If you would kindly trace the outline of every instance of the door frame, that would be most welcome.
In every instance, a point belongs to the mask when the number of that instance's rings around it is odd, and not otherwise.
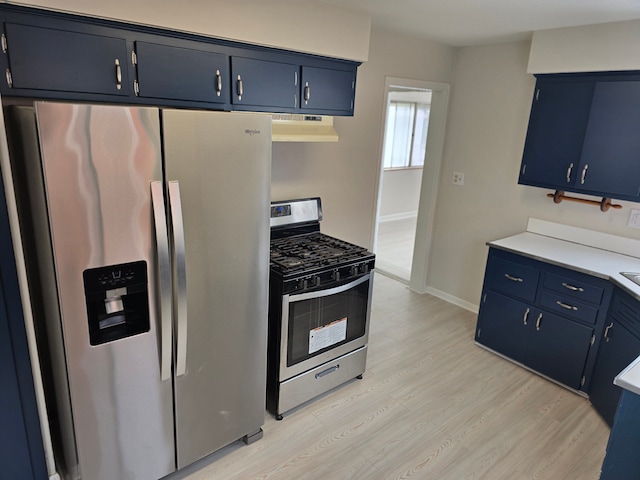
[[[385,89],[381,129],[380,136],[377,189],[375,211],[375,220],[373,225],[372,238],[373,251],[376,251],[381,198],[381,189],[384,170],[382,163],[383,159],[385,131],[390,88],[396,86],[432,91],[432,98],[425,156],[421,185],[411,272],[409,283],[409,288],[418,293],[426,293],[429,259],[436,208],[436,204],[444,144],[446,122],[450,92],[450,85],[446,83],[434,82],[393,77],[385,77]]]

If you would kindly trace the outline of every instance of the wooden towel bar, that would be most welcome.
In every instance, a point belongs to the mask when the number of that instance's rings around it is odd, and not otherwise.
[[[547,197],[552,198],[555,203],[560,203],[564,200],[594,205],[598,205],[601,211],[605,212],[609,210],[609,208],[621,209],[622,205],[612,203],[610,198],[603,197],[601,201],[578,198],[574,197],[566,196],[564,191],[556,190],[555,193],[551,193],[547,194]]]

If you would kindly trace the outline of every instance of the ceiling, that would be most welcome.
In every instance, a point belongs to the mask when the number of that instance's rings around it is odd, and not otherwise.
[[[535,30],[640,19],[640,0],[320,0],[323,2],[370,14],[374,27],[429,39],[452,46],[469,46],[527,39]]]

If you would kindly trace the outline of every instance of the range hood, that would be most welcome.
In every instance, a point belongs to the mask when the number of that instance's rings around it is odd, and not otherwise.
[[[272,114],[272,142],[338,142],[338,135],[333,126],[333,117],[329,116],[294,114]]]

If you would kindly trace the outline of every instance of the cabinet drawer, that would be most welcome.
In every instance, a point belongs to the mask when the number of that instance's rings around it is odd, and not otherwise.
[[[592,306],[588,306],[570,297],[546,289],[542,294],[540,301],[540,305],[547,310],[578,320],[592,324],[595,324],[598,313],[598,308]]]
[[[487,268],[487,273],[485,281],[485,287],[494,290],[500,291],[507,294],[515,296],[528,301],[534,301],[540,272],[538,269],[533,268],[520,264],[496,258],[491,258]]]
[[[585,283],[578,279],[552,274],[546,274],[544,280],[544,288],[553,290],[568,298],[573,298],[593,303],[600,304],[602,299],[604,290],[602,288]]]

